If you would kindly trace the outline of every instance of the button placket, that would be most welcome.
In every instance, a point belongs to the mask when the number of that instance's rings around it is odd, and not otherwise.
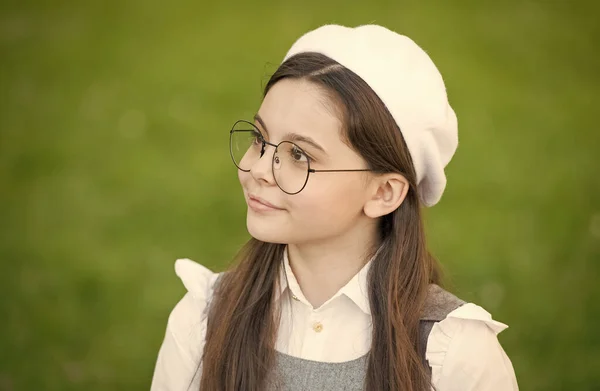
[[[306,326],[303,350],[304,358],[316,360],[320,357],[322,348],[323,348],[322,343],[324,336],[322,318],[322,314],[314,310],[311,310],[306,319],[305,328]]]

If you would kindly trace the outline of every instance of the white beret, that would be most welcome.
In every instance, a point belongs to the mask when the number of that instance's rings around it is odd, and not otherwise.
[[[318,52],[334,60],[355,73],[367,83],[383,102],[397,123],[407,144],[416,171],[418,189],[422,203],[426,206],[431,206],[437,203],[441,197],[446,185],[445,167],[451,159],[458,145],[457,118],[448,101],[445,86],[441,75],[429,56],[411,39],[378,25],[365,25],[354,28],[337,25],[325,25],[307,33],[298,39],[285,56],[284,61],[293,55],[304,52]]]

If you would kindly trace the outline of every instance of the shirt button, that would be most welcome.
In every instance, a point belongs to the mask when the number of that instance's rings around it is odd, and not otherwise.
[[[323,326],[322,323],[318,322],[315,322],[313,326],[313,330],[318,333],[319,333],[323,330]]]

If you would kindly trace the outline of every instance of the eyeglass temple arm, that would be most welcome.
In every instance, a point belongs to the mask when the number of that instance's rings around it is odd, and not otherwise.
[[[370,169],[348,169],[330,170],[323,170],[309,169],[308,171],[313,173],[320,172],[354,172],[369,171],[373,171]]]

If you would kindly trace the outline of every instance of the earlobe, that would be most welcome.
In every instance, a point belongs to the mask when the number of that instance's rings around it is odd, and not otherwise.
[[[372,195],[365,203],[363,210],[368,217],[377,218],[393,212],[402,204],[409,190],[409,182],[401,174],[389,174],[376,179],[373,183],[373,188]]]

